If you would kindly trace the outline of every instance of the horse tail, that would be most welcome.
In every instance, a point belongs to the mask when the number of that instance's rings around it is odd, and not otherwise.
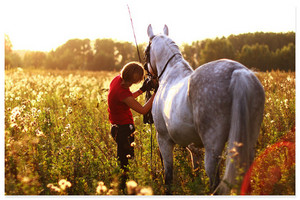
[[[253,139],[250,134],[252,129],[251,127],[250,120],[250,105],[252,101],[252,98],[255,98],[253,94],[253,77],[256,78],[252,72],[245,68],[233,71],[230,84],[230,91],[232,95],[231,122],[229,136],[228,141],[228,145],[226,163],[226,168],[223,180],[220,185],[221,189],[221,193],[228,194],[230,193],[230,189],[237,184],[236,177],[243,174],[238,174],[239,169],[247,170],[252,162],[252,154],[251,150]]]

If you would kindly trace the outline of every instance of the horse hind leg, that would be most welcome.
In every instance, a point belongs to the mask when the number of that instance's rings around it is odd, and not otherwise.
[[[218,186],[220,182],[220,173],[219,171],[221,158],[223,149],[224,149],[226,141],[226,135],[224,127],[220,126],[219,129],[212,128],[206,131],[206,132],[203,136],[203,141],[205,149],[205,156],[204,160],[205,164],[205,169],[206,173],[209,178],[210,182],[210,192],[214,192]],[[213,193],[216,194],[218,193]]]
[[[210,181],[210,191],[212,192],[216,189],[220,182],[219,163],[220,165],[221,156],[221,152],[215,152],[214,149],[206,149],[205,152],[205,169]]]

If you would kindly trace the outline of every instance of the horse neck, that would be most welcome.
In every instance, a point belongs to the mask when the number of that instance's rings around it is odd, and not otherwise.
[[[193,71],[193,70],[187,62],[183,59],[182,55],[178,54],[179,55],[175,55],[175,57],[171,59],[165,71],[163,74],[160,79],[160,83],[164,82],[168,82],[170,83],[175,81],[176,82],[190,75]],[[161,68],[160,72],[161,74],[162,68],[163,68],[165,64],[162,64],[160,70]],[[165,63],[167,62],[166,60]]]
[[[153,50],[155,59],[156,59],[156,63],[158,75],[161,75],[160,80],[164,79],[170,81],[175,80],[179,80],[191,74],[193,70],[189,65],[183,58],[178,47],[174,42],[169,39],[161,40],[157,39],[156,41],[153,41],[153,45],[155,46]],[[173,54],[174,55],[176,56],[172,58]],[[164,72],[163,71],[166,66],[166,68]],[[170,57],[172,59],[169,61]],[[165,78],[168,77],[168,79]]]

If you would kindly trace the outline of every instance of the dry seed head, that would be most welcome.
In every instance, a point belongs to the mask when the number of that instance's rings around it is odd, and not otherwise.
[[[64,190],[68,187],[71,187],[71,183],[68,181],[64,179],[62,179],[58,182],[60,183],[58,183],[62,190]]]
[[[13,109],[11,113],[14,115],[20,114],[20,108],[18,106],[14,108]]]
[[[153,195],[153,191],[152,188],[148,187],[145,187],[144,189],[143,187],[137,195]]]
[[[107,193],[107,195],[113,195],[114,194],[114,190],[113,189],[109,189]]]
[[[103,181],[99,181],[98,184],[98,186],[103,186],[104,184],[104,182]]]
[[[96,188],[96,193],[99,194],[103,194],[107,191],[107,187],[104,185],[98,185],[97,190]]]
[[[131,180],[126,183],[126,184],[128,192],[128,194],[135,194],[135,190],[137,186],[137,183],[135,181]]]
[[[29,183],[31,181],[29,177],[23,177],[21,181],[24,183]]]
[[[56,186],[52,185],[50,188],[50,190],[54,191],[55,192],[61,192],[61,189]]]
[[[234,144],[236,147],[240,147],[243,146],[243,143],[234,142]]]
[[[237,152],[236,147],[234,147],[228,152],[232,153],[236,153]]]
[[[238,151],[237,151],[236,147],[234,147],[228,152],[232,153],[230,157],[233,158],[239,155]]]
[[[18,124],[14,123],[13,123],[9,126],[12,128],[18,128]]]
[[[42,131],[41,131],[37,129],[36,132],[36,136],[40,137],[45,135],[44,134]]]
[[[131,143],[131,147],[133,147],[137,144],[134,142],[133,142]]]

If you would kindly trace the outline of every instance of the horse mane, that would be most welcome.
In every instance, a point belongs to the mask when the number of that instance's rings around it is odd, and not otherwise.
[[[169,48],[173,54],[176,53],[180,53],[182,55],[178,46],[172,39],[166,36],[164,38],[165,38],[164,42]],[[164,37],[160,37],[162,38]]]
[[[169,48],[173,54],[178,53],[180,53],[182,61],[181,63],[183,67],[184,71],[185,72],[189,73],[194,70],[192,68],[189,64],[183,57],[183,56],[178,46],[172,39],[168,37],[163,37],[167,39],[163,41]]]

